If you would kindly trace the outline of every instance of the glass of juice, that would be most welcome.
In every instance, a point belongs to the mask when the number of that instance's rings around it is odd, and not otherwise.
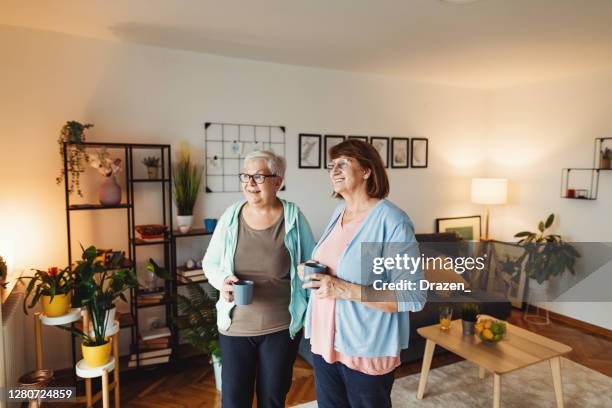
[[[439,317],[440,327],[442,330],[446,330],[450,329],[452,318],[453,309],[449,306],[441,306],[439,309]]]

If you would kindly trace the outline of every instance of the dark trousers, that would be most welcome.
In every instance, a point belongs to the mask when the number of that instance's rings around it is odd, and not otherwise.
[[[240,337],[219,335],[222,358],[222,408],[251,408],[255,390],[257,397],[257,407],[262,408],[284,408],[286,396],[291,386],[293,365],[295,361],[299,344],[302,334],[298,333],[292,341],[288,329],[278,332],[267,335],[248,337]]]
[[[394,379],[393,372],[379,376],[366,374],[349,368],[338,362],[331,364],[327,363],[320,355],[312,353],[315,376],[317,400],[319,408],[387,408],[392,406],[390,397]]]

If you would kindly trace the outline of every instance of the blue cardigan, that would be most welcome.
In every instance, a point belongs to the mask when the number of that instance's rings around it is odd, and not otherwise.
[[[409,347],[409,312],[421,311],[426,301],[426,291],[414,290],[397,291],[398,312],[383,312],[354,301],[336,300],[334,349],[344,354],[357,357],[369,357],[398,356],[401,350]],[[412,271],[404,269],[390,269],[381,275],[371,272],[371,265],[362,272],[362,243],[392,243],[394,253],[389,253],[381,248],[378,256],[394,257],[398,253],[416,257],[420,255],[419,246],[415,239],[413,224],[405,212],[384,198],[376,204],[357,231],[338,261],[337,276],[342,279],[353,283],[370,286],[376,280],[381,279],[386,282],[416,281],[423,279],[422,268]],[[345,207],[344,203],[337,207],[324,233],[314,249],[313,254],[327,237],[340,217]],[[311,338],[311,318],[312,296],[309,301],[305,323],[305,338]]]

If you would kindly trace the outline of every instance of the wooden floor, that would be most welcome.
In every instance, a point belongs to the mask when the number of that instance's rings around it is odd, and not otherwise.
[[[122,406],[135,408],[158,407],[194,408],[199,407],[220,407],[220,396],[215,390],[213,373],[205,360],[193,360],[168,372],[153,371],[140,373],[137,378],[126,379],[121,388]],[[574,350],[566,357],[577,362],[612,377],[612,340],[587,333],[582,330],[554,321],[548,326],[531,325],[523,321],[521,312],[514,310],[509,321],[514,324],[571,346]],[[294,368],[293,383],[286,402],[290,406],[316,399],[312,369],[305,361],[298,357]],[[450,364],[462,359],[450,353],[441,355],[433,357],[432,368]],[[404,365],[396,370],[396,378],[420,372],[421,361]]]

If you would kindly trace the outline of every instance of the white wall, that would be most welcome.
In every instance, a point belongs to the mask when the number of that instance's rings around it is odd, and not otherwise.
[[[570,200],[560,198],[561,169],[565,167],[593,167],[594,137],[612,137],[612,122],[609,117],[612,106],[612,71],[585,76],[498,90],[491,93],[487,151],[488,164],[487,171],[490,176],[508,177],[511,183],[509,204],[492,210],[492,220],[495,238],[511,240],[514,233],[524,230],[535,230],[538,222],[552,212],[558,215],[554,230],[569,241],[592,242],[612,242],[612,172],[601,172],[599,186],[599,198],[595,201]],[[612,330],[611,303],[580,303],[564,302],[547,304],[550,309]],[[579,284],[583,288],[610,287],[612,274],[611,264]],[[579,292],[574,291],[566,294],[570,298]]]
[[[171,143],[176,148],[181,141],[188,141],[200,154],[203,147],[203,122],[210,121],[269,124],[282,124],[287,127],[288,187],[284,197],[299,204],[310,221],[316,234],[320,234],[336,202],[328,196],[330,191],[325,170],[297,170],[297,135],[301,132],[318,132],[430,138],[429,169],[390,170],[391,198],[411,215],[419,232],[433,231],[435,217],[471,214],[480,210],[469,203],[469,179],[483,173],[485,151],[480,147],[485,136],[487,94],[482,91],[423,84],[380,77],[256,62],[82,38],[66,35],[0,26],[0,77],[2,93],[0,100],[0,134],[2,138],[0,168],[0,235],[15,240],[15,266],[24,268],[63,265],[67,262],[63,188],[54,185],[60,166],[57,141],[59,130],[68,119],[95,123],[88,141]],[[84,246],[92,243],[103,247],[126,248],[124,214],[111,211],[95,218],[80,213],[73,229]],[[51,329],[45,331],[45,365],[55,368],[68,366],[70,361],[67,335]],[[203,194],[197,206],[196,217],[218,216],[228,204],[241,197],[238,193]],[[87,199],[92,202],[100,179],[93,172],[84,177]],[[156,222],[149,212],[136,222]],[[194,243],[192,256],[201,256],[202,252]],[[122,342],[124,352],[128,335],[126,330]],[[148,193],[141,191],[139,197],[150,197]]]

